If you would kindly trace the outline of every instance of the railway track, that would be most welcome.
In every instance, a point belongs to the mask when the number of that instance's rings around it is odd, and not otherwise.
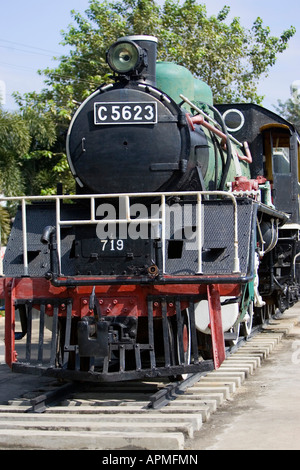
[[[53,384],[10,401],[5,405],[0,405],[0,449],[38,449],[49,450],[53,449],[128,450],[132,449],[155,450],[184,450],[189,442],[226,400],[232,400],[239,387],[245,382],[275,349],[298,320],[298,317],[289,316],[276,320],[271,320],[262,330],[231,353],[219,369],[203,375],[193,375],[187,381],[176,383],[149,381],[87,386],[83,385],[73,389],[71,383],[62,387]],[[61,391],[65,395],[59,398]]]

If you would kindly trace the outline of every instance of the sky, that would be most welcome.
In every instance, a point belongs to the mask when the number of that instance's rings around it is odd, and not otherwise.
[[[44,86],[44,78],[37,74],[37,70],[55,66],[59,63],[52,58],[67,53],[66,48],[60,44],[62,40],[61,30],[66,30],[73,21],[70,11],[73,9],[83,14],[89,5],[89,0],[0,0],[0,90],[4,90],[3,81],[5,85],[5,100],[4,109],[11,110],[18,109],[11,95],[15,90],[22,94],[31,91],[40,91]],[[289,43],[289,47],[283,54],[279,54],[276,64],[270,69],[269,76],[261,81],[257,92],[265,96],[263,105],[272,110],[277,106],[278,100],[285,101],[290,98],[290,86],[293,81],[300,80],[300,4],[299,0],[240,0],[199,0],[199,3],[206,4],[208,15],[217,14],[225,4],[231,7],[229,19],[239,16],[243,27],[250,27],[258,16],[262,18],[265,26],[269,26],[273,35],[278,36],[286,29],[293,25],[298,30]],[[156,0],[158,4],[163,4],[165,0]]]

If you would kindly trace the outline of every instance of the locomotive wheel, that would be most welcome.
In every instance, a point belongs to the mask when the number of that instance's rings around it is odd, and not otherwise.
[[[260,323],[263,325],[266,321],[267,317],[267,307],[266,305],[262,307],[259,310],[258,319],[260,319]]]
[[[182,333],[178,332],[177,337],[177,355],[179,364],[189,365],[191,362],[191,337],[190,320],[188,310],[184,311],[186,312],[182,312],[182,317],[181,332]],[[180,347],[179,340],[180,336],[182,339],[182,348]]]
[[[181,312],[181,323],[178,330],[178,324],[175,318],[169,319],[168,325],[171,365],[189,365],[191,362],[191,340],[190,321],[189,317],[188,310]],[[183,380],[187,378],[188,374],[178,374],[178,375],[169,377],[171,381],[176,381]]]
[[[168,318],[168,331],[169,341],[170,355],[170,359],[171,365],[175,365],[176,363],[176,356],[175,352],[176,346],[176,341],[174,335],[174,328],[173,323],[171,318]]]
[[[235,336],[236,337],[225,342],[231,346],[235,346],[238,342],[240,334],[241,327],[241,323],[240,322],[236,324],[230,329],[230,333],[233,333]]]
[[[56,348],[56,367],[61,367],[63,366],[64,358],[64,353],[65,333],[65,323],[61,318],[58,323],[57,339]]]
[[[184,310],[186,311],[181,312],[181,324],[177,326],[176,345],[177,363],[180,365],[189,365],[191,362],[191,336],[190,319],[188,309]],[[176,377],[177,380],[185,380],[189,374],[181,374]]]
[[[241,327],[241,336],[243,336],[248,337],[251,333],[253,324],[253,320],[254,306],[253,302],[250,302],[248,308],[248,309],[243,322],[240,323]]]

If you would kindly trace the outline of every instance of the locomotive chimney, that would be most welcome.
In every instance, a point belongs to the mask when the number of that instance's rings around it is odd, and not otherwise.
[[[143,35],[132,35],[134,36],[129,36],[121,39],[127,39],[133,41],[143,49],[147,51],[147,65],[143,72],[143,83],[151,85],[156,86],[156,69],[157,47],[157,38],[153,36]]]

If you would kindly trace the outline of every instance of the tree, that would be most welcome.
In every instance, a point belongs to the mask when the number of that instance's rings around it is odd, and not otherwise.
[[[262,19],[257,17],[250,31],[242,26],[239,18],[235,17],[229,25],[226,21],[231,8],[226,6],[215,16],[208,17],[205,5],[200,5],[194,0],[186,0],[182,6],[176,1],[169,0],[165,2],[163,25],[168,32],[166,39],[162,45],[161,57],[166,60],[172,60],[187,67],[196,77],[200,78],[210,85],[216,102],[253,102],[261,104],[263,97],[256,94],[257,86],[260,78],[267,75],[270,67],[274,65],[278,54],[283,52],[287,47],[289,39],[295,34],[295,28],[291,27],[283,32],[279,38],[270,35],[270,27],[264,27]],[[170,49],[170,39],[172,44]]]
[[[24,187],[24,183],[21,169],[20,158],[28,151],[30,143],[30,137],[27,125],[18,112],[10,113],[5,111],[0,108],[0,192],[7,196],[15,196],[23,194]]]
[[[292,99],[289,99],[285,102],[280,101],[282,100],[278,100],[278,107],[276,108],[277,112],[281,115],[288,121],[292,123],[297,129],[300,134],[300,103],[298,102],[293,101]]]
[[[22,168],[20,160],[23,154],[28,151],[30,143],[30,137],[27,125],[18,112],[13,113],[5,112],[0,106],[0,193],[5,196],[18,196],[23,194],[24,190],[24,181],[22,173]],[[1,242],[5,243],[10,230],[10,219],[14,205],[9,203],[6,207],[0,206],[0,220]]]
[[[54,69],[47,69],[42,72],[47,76],[45,83],[51,88],[53,100],[59,105],[60,116],[70,119],[77,102],[81,102],[103,82],[108,80],[110,71],[105,62],[105,53],[109,45],[122,36],[130,34],[150,34],[158,37],[158,59],[172,61],[187,67],[195,76],[205,81],[211,86],[216,102],[251,101],[260,103],[263,97],[257,95],[257,86],[260,78],[268,74],[269,70],[275,63],[278,55],[287,48],[289,39],[295,34],[295,28],[291,27],[283,32],[280,37],[271,36],[270,28],[264,26],[261,18],[257,18],[250,31],[242,26],[239,18],[235,18],[228,24],[227,20],[230,9],[227,5],[216,15],[208,16],[205,5],[193,0],[185,0],[182,4],[177,0],[166,0],[162,7],[158,6],[154,0],[139,0],[109,1],[90,0],[90,5],[84,15],[71,11],[72,15],[77,25],[70,26],[68,31],[63,32],[63,44],[71,46],[71,51],[68,55],[61,57],[59,66]]]
[[[15,95],[19,104],[25,120],[29,122],[33,139],[30,151],[23,157],[23,166],[31,176],[31,182],[26,184],[26,191],[55,192],[56,181],[63,181],[68,191],[72,191],[72,180],[64,151],[63,134],[79,104],[104,82],[110,81],[111,72],[105,60],[105,54],[108,47],[120,37],[133,34],[149,34],[158,37],[158,59],[172,61],[187,67],[195,76],[207,82],[212,89],[216,103],[229,102],[261,102],[263,98],[256,93],[259,79],[267,74],[276,61],[278,55],[287,48],[289,39],[295,34],[295,28],[291,26],[278,37],[272,36],[269,28],[264,26],[261,18],[257,18],[250,30],[242,26],[238,17],[228,22],[229,7],[225,6],[217,15],[208,16],[205,5],[193,0],[165,0],[164,5],[160,6],[153,0],[134,0],[112,1],[89,0],[89,7],[84,14],[72,11],[73,23],[62,35],[63,39],[62,44],[69,47],[69,52],[59,58],[59,65],[53,69],[49,68],[38,73],[45,75],[45,88],[40,94],[30,93],[23,97]],[[36,138],[36,117],[39,116],[41,126],[51,131],[42,140]],[[57,138],[52,138],[54,131]]]
[[[30,143],[27,152],[23,153],[20,159],[25,188],[26,195],[43,194],[51,194],[56,192],[56,188],[57,182],[65,183],[65,189],[68,191],[74,191],[74,182],[70,175],[65,153],[65,141],[64,134],[67,123],[56,116],[56,106],[53,100],[47,97],[44,93],[40,94],[34,93],[25,94],[23,98],[16,92],[15,97],[20,107],[22,118],[27,125],[30,137]]]

